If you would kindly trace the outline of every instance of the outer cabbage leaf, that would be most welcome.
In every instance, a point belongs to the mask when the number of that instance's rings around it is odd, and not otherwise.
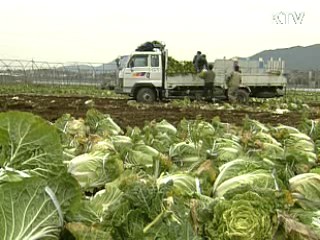
[[[263,132],[261,131],[255,134],[254,135],[254,140],[260,140],[261,142],[275,144],[273,145],[280,146],[281,146],[281,143],[279,142],[274,138],[273,138],[271,134],[267,132]]]
[[[278,160],[279,159],[283,159],[285,155],[285,153],[284,149],[280,146],[276,144],[264,142],[265,143],[261,143],[260,149],[256,150],[256,156],[257,156],[261,159],[266,158]],[[254,156],[254,152],[252,152],[252,156]]]
[[[64,114],[54,122],[54,125],[59,129],[62,134],[61,136],[63,144],[69,145],[73,138],[77,137],[80,138],[85,138],[89,133],[89,127],[85,125],[85,121],[81,118],[80,119],[76,119],[69,114]]]
[[[212,193],[212,186],[214,183],[219,173],[219,169],[217,168],[212,160],[206,160],[203,162],[192,171],[192,174],[199,178],[201,189],[201,193],[210,196]]]
[[[297,219],[303,224],[307,227],[309,228],[310,232],[308,232],[310,236],[307,236],[306,240],[307,239],[312,239],[312,238],[316,239],[320,239],[320,212],[319,210],[315,211],[308,211],[301,209],[293,209],[290,211],[290,215]],[[317,238],[315,237],[316,235],[317,237]]]
[[[17,182],[21,181],[26,178],[31,178],[31,172],[28,170],[17,170],[12,168],[6,167],[2,168],[0,168],[0,183],[11,182]]]
[[[93,144],[91,148],[91,152],[106,152],[104,153],[112,152],[116,152],[115,148],[112,142],[108,139],[104,139],[104,140],[99,141]]]
[[[214,194],[218,197],[222,197],[223,196],[231,191],[235,190],[240,187],[247,186],[249,186],[253,188],[258,188],[277,189],[279,186],[279,180],[274,177],[273,174],[268,171],[264,170],[258,170],[256,171],[240,175],[229,179],[225,181],[216,187]]]
[[[106,115],[102,113],[95,109],[90,109],[87,111],[86,118],[86,123],[90,128],[90,132],[93,133],[97,134],[103,137],[116,135],[120,134],[124,134],[121,128],[117,125],[109,115]]]
[[[58,132],[55,127],[51,126],[49,123],[37,116],[30,113],[20,112],[7,112],[5,113],[0,113],[0,167],[10,167],[19,170],[31,169],[45,175],[49,173],[54,175],[61,170],[60,169],[64,168],[62,160],[63,158],[63,153]]]
[[[219,186],[225,181],[229,179],[234,177],[252,172],[261,169],[265,169],[267,168],[266,164],[264,164],[261,160],[260,162],[248,159],[240,159],[240,158],[226,163],[222,165],[219,169],[220,172],[214,184],[213,188],[213,192],[215,192],[218,187]]]
[[[126,152],[132,148],[133,144],[131,138],[127,136],[117,135],[116,136],[112,136],[110,139],[111,142],[114,146],[115,150],[121,154],[126,154]]]
[[[36,177],[25,178],[17,182],[5,182],[0,184],[0,223],[1,239],[26,239],[30,240],[43,239],[59,239],[59,235],[62,229],[66,215],[78,210],[81,194],[78,184],[73,178],[67,175],[62,175],[49,181]]]
[[[163,185],[167,184],[172,185],[173,188],[176,193],[181,194],[191,194],[195,192],[200,191],[199,180],[195,178],[190,175],[181,173],[176,173],[178,174],[170,174],[164,175],[166,174],[161,175],[157,180],[158,189],[159,188]]]
[[[300,131],[296,128],[294,127],[281,124],[279,124],[279,125],[271,129],[272,134],[275,138],[280,140],[285,138],[291,133],[299,133]]]
[[[319,213],[315,212],[311,212],[300,209],[294,209],[287,213],[279,213],[278,217],[280,221],[280,226],[278,231],[274,239],[277,240],[289,239],[300,240],[320,240],[319,229]]]
[[[264,124],[256,120],[247,118],[244,121],[244,126],[243,128],[250,131],[251,132],[269,132],[269,128]]]
[[[216,139],[213,145],[211,150],[209,151],[211,155],[216,156],[219,161],[226,162],[231,161],[238,158],[243,154],[243,148],[239,142],[240,141],[238,137],[234,135],[231,135],[230,138],[220,138]]]
[[[61,117],[56,120],[54,124],[64,135],[64,137],[62,134],[63,143],[65,144],[69,144],[71,140],[75,137],[82,137],[82,138],[86,137],[89,133],[89,127],[85,125],[85,121],[82,119],[76,119],[69,114],[63,114]]]
[[[81,187],[85,189],[91,189],[96,187],[100,187],[104,186],[108,182],[110,182],[117,178],[123,171],[123,163],[117,154],[106,153],[102,152],[93,152],[91,153],[86,153],[78,156],[71,160],[68,167],[68,171],[77,179]]]
[[[177,132],[177,130],[175,126],[174,126],[170,123],[165,120],[163,120],[160,122],[155,124],[155,127],[156,131],[164,133],[166,133],[170,136],[174,136]]]
[[[125,162],[124,160],[125,167],[129,168],[134,167],[148,168],[153,167],[155,159],[160,157],[160,155],[159,151],[154,148],[149,146],[142,143],[138,143],[134,145],[133,144],[132,149],[128,150],[128,151],[125,156]]]
[[[279,142],[274,138],[273,138],[269,132],[264,132],[260,131],[254,134],[250,133],[246,133],[245,135],[245,139],[244,139],[246,147],[247,154],[250,154],[250,156],[260,159],[266,158],[278,160],[279,159],[283,159],[285,154],[285,152],[283,148],[282,149],[282,144]]]
[[[315,210],[319,209],[320,205],[320,175],[316,173],[303,173],[305,174],[300,174],[293,177],[289,180],[290,185],[290,189],[298,205],[299,205],[304,209],[311,209]]]
[[[169,123],[165,120],[162,121],[158,123],[156,121],[152,121],[145,125],[145,126],[141,132],[139,133],[139,131],[134,131],[133,135],[131,130],[129,137],[130,136],[135,140],[143,140],[144,143],[154,148],[163,153],[167,153],[171,145],[175,142],[176,142],[177,136],[176,137],[177,130],[173,125]],[[138,138],[137,134],[140,134]]]
[[[154,148],[163,153],[168,153],[170,148],[173,143],[175,143],[175,137],[173,137],[169,135],[166,133],[159,132],[151,139],[149,144]]]
[[[198,161],[204,159],[204,153],[200,151],[200,147],[196,144],[192,142],[181,142],[171,145],[171,146],[169,150],[169,157],[171,157],[172,161],[175,162],[179,163],[182,165],[184,165],[188,163],[193,163]]]
[[[297,169],[296,172],[301,173],[308,172],[315,163],[317,159],[315,152],[316,146],[312,139],[307,135],[301,132],[297,129],[293,127],[282,125],[272,128],[272,136],[275,138],[281,143],[285,150],[285,157],[286,161],[296,166]]]
[[[201,142],[202,144],[200,145],[207,147],[211,146],[214,140],[215,134],[216,136],[216,131],[212,124],[202,120],[182,120],[179,124],[178,130],[178,135],[184,140],[188,140],[192,142],[197,143]]]
[[[305,173],[309,171],[312,166],[314,166],[317,160],[317,156],[315,153],[315,145],[311,138],[305,134],[301,133],[290,133],[288,137],[285,141],[286,156],[286,160],[295,164],[296,172],[299,173]]]
[[[73,223],[68,223],[66,224],[66,228],[73,236],[76,240],[89,240],[87,239],[94,240],[102,240],[113,239],[111,234],[110,231],[105,231],[98,228],[94,226],[88,226],[82,223],[78,222],[71,222]]]
[[[61,140],[63,147],[64,160],[68,161],[73,158],[73,157],[88,151],[91,144],[90,139],[90,129],[85,123],[84,119],[80,118],[76,119],[69,114],[65,114],[56,120],[54,124],[59,131]]]
[[[108,183],[103,190],[96,192],[94,196],[89,198],[82,201],[82,206],[80,210],[72,216],[70,220],[75,223],[80,221],[88,226],[97,226],[107,220],[105,217],[105,213],[111,208],[115,205],[117,205],[121,202],[122,198],[123,192],[119,190],[117,186],[113,183]],[[85,228],[84,230],[88,231],[93,229]]]
[[[132,173],[109,184],[118,184],[118,188],[124,193],[121,196],[121,201],[117,201],[108,208],[105,217],[105,221],[103,225],[106,229],[113,228],[113,239],[173,239],[178,240],[193,239],[194,235],[192,227],[189,220],[190,211],[187,205],[188,201],[180,194],[188,194],[189,182],[189,176],[179,177],[164,182],[158,185],[155,178],[141,172],[136,174]],[[176,192],[179,188],[183,192]],[[191,188],[196,189],[193,185]]]

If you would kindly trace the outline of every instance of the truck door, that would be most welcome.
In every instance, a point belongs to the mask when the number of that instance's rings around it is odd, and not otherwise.
[[[160,56],[159,54],[155,55],[151,54],[150,57],[151,62],[150,73],[150,80],[154,85],[155,86],[161,86],[162,73],[161,68]]]
[[[149,54],[138,54],[132,56],[127,65],[124,74],[124,85],[123,83],[124,88],[132,88],[136,83],[141,82],[145,82],[149,80],[150,78],[150,70],[148,58],[149,58]]]

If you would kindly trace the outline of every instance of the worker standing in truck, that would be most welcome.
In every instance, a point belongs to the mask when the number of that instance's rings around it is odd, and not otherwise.
[[[234,70],[228,78],[227,82],[228,90],[228,98],[231,103],[233,103],[236,101],[237,97],[237,92],[241,83],[241,73],[239,65],[235,65],[234,68]]]
[[[207,59],[205,54],[202,54],[198,62],[198,64],[199,72],[200,72],[205,69],[207,70],[208,68],[208,64]]]
[[[197,73],[198,73],[202,70],[199,69],[199,61],[201,57],[201,53],[202,55],[201,51],[197,51],[197,53],[194,57],[193,60],[193,64]]]
[[[216,74],[215,73],[213,70],[213,64],[209,64],[208,69],[209,70],[204,70],[200,73],[200,77],[204,79],[204,88],[203,95],[206,100],[211,101],[213,97],[214,82]]]

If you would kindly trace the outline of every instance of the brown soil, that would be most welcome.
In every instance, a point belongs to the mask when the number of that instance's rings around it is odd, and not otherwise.
[[[50,121],[54,121],[65,113],[69,113],[76,118],[84,117],[89,107],[84,103],[91,98],[94,102],[94,107],[100,111],[111,116],[115,122],[123,128],[127,126],[136,126],[140,127],[144,125],[145,121],[150,121],[154,119],[158,121],[165,119],[174,124],[178,123],[182,118],[193,119],[199,117],[206,120],[211,120],[214,116],[219,116],[222,122],[226,122],[241,125],[243,120],[246,116],[264,123],[269,123],[273,125],[280,123],[296,127],[301,119],[301,114],[297,112],[292,112],[285,114],[275,114],[264,112],[241,111],[235,110],[230,111],[224,110],[214,110],[194,109],[190,108],[186,109],[174,108],[167,108],[161,107],[166,103],[158,103],[153,105],[141,106],[137,106],[128,105],[126,99],[114,99],[83,97],[69,97],[18,95],[6,95],[0,97],[0,112],[12,110],[25,111],[34,113]],[[311,114],[310,118],[320,118],[318,110],[316,113]]]

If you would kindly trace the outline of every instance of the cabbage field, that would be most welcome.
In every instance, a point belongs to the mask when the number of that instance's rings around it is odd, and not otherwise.
[[[198,240],[204,239],[225,240],[299,240],[320,239],[320,169],[319,165],[320,137],[320,116],[318,101],[304,99],[299,96],[266,100],[252,99],[248,105],[231,105],[225,102],[207,104],[186,99],[148,105],[114,97],[105,98],[90,96],[54,96],[17,94],[2,96],[0,102],[0,239],[94,239],[135,240],[139,239]]]
[[[21,89],[18,88],[16,94],[2,94],[6,91],[13,92],[15,88],[0,88],[0,112],[13,110],[30,112],[40,116],[49,121],[54,121],[66,112],[77,118],[85,116],[88,109],[92,107],[111,116],[122,129],[128,126],[136,126],[143,127],[145,122],[155,120],[160,121],[164,119],[175,125],[181,120],[185,118],[190,120],[199,118],[210,121],[214,117],[219,117],[222,122],[232,123],[237,125],[241,125],[244,118],[248,117],[259,121],[263,123],[277,124],[282,123],[293,126],[297,126],[302,119],[306,117],[313,119],[320,118],[320,94],[307,96],[306,94],[296,96],[296,93],[292,94],[287,98],[265,99],[253,99],[246,105],[231,105],[227,102],[211,103],[192,101],[187,99],[181,100],[175,100],[168,102],[159,102],[152,104],[141,104],[118,95],[114,95],[111,91],[98,91],[90,89],[81,88],[76,90],[67,88],[63,89],[57,88],[31,88],[26,93],[20,94],[21,90],[28,90],[27,88]]]

